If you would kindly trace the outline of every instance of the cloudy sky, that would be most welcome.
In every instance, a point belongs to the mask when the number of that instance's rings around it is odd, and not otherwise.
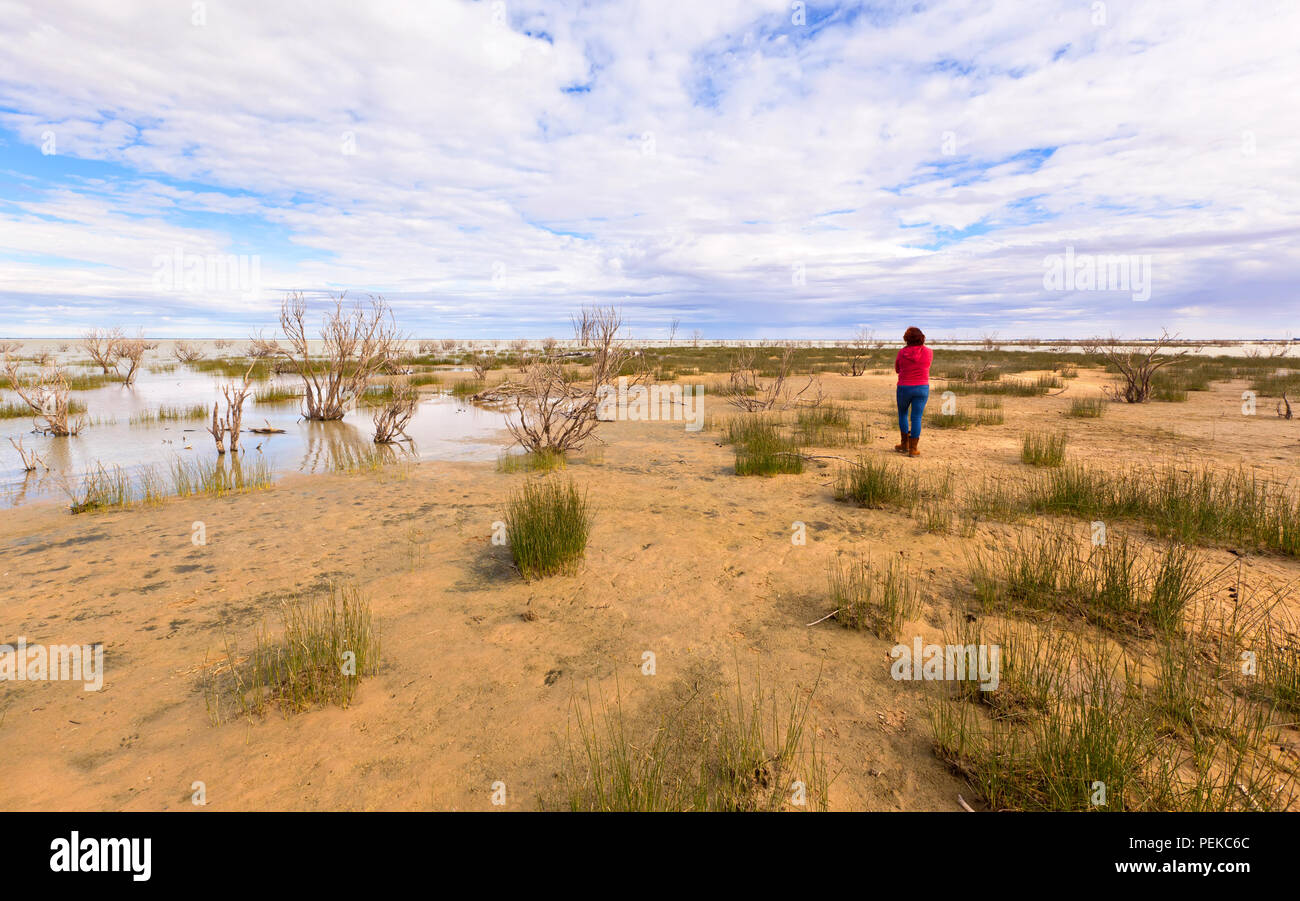
[[[119,325],[155,336],[240,336],[271,325],[285,291],[381,293],[395,305],[400,326],[420,337],[568,336],[569,313],[584,302],[620,305],[638,337],[665,336],[672,320],[707,337],[839,337],[864,326],[889,335],[912,323],[934,336],[1146,335],[1166,328],[1190,337],[1296,334],[1300,162],[1300,2],[980,0],[824,4],[771,0],[289,2],[0,0],[0,335],[64,337],[90,326]],[[1069,254],[1080,271],[1098,254],[1122,261],[1136,280],[1149,270],[1149,296],[1045,276]]]

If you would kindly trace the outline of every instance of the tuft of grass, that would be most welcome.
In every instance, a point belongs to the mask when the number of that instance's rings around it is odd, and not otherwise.
[[[923,426],[941,429],[965,429],[976,426],[1000,425],[1004,423],[1004,412],[1000,403],[993,405],[978,404],[974,416],[961,410],[952,413],[932,412],[927,410]]]
[[[112,509],[120,509],[129,506],[133,497],[130,485],[130,478],[120,466],[114,465],[111,470],[97,462],[95,468],[84,473],[79,484],[67,483],[64,487],[70,498],[70,510],[74,514]]]
[[[486,384],[484,381],[471,379],[457,381],[452,384],[449,391],[452,396],[461,399],[466,399],[475,395],[484,390]]]
[[[331,585],[327,593],[284,603],[281,608],[282,634],[274,641],[263,626],[259,627],[251,652],[245,657],[228,637],[224,662],[206,669],[201,683],[212,723],[221,724],[231,712],[262,716],[274,705],[285,717],[326,705],[349,706],[362,679],[379,671],[380,643],[374,626],[369,602],[356,586]]]
[[[1114,657],[1099,651],[1079,659],[1078,690],[1051,700],[1048,709],[1024,722],[1009,718],[994,718],[983,724],[974,705],[946,701],[930,708],[936,754],[969,779],[994,809],[1082,811],[1096,809],[1097,783],[1105,786],[1105,809],[1126,810],[1142,807],[1142,778],[1155,732],[1149,715],[1132,693],[1130,675]]]
[[[303,399],[302,391],[283,385],[269,385],[254,392],[254,402],[261,405],[283,405],[296,403]]]
[[[506,535],[516,566],[525,579],[532,580],[575,570],[585,553],[592,521],[592,517],[585,492],[580,492],[574,483],[540,479],[527,482],[508,499],[505,517]]]
[[[1129,631],[1166,633],[1181,626],[1184,613],[1212,579],[1199,555],[1185,546],[1171,543],[1160,549],[1145,548],[1126,536],[1113,536],[1103,545],[1085,545],[1064,529],[1022,532],[1014,542],[1003,542],[970,557],[970,572],[975,595],[986,610],[1004,609],[1006,605],[1077,615],[1097,625]]]
[[[545,448],[540,450],[521,453],[502,452],[498,457],[497,470],[504,473],[533,472],[551,472],[566,467],[566,456],[563,452]]]
[[[1187,543],[1211,541],[1235,541],[1293,556],[1300,555],[1300,502],[1289,483],[1272,482],[1245,468],[1223,471],[1207,467],[1181,468],[1173,464],[1160,468],[1135,467],[1114,472],[1071,464],[1047,471],[1030,485],[1021,506],[1031,512],[1072,514],[1095,520],[1136,519],[1159,535]]]
[[[1033,382],[1015,379],[999,379],[991,381],[968,382],[955,380],[949,381],[944,388],[958,395],[978,394],[1027,397],[1041,396],[1051,387],[1060,387],[1059,381],[1053,377],[1041,377]],[[1054,380],[1059,384],[1051,384]]]
[[[1026,432],[1022,438],[1021,461],[1032,466],[1055,467],[1063,465],[1068,437],[1064,432],[1045,432]]]
[[[1105,414],[1107,407],[1107,401],[1101,397],[1090,397],[1086,398],[1074,398],[1067,412],[1068,416],[1075,418],[1100,418]]]
[[[129,419],[130,426],[150,425],[163,422],[203,420],[210,415],[210,408],[199,404],[182,407],[161,406],[156,410],[144,412],[132,415]]]
[[[868,561],[860,559],[832,563],[828,574],[830,602],[836,609],[835,619],[847,628],[866,630],[885,640],[895,640],[904,623],[915,615],[919,607],[919,589],[914,576],[907,571],[902,561],[891,557],[883,567],[873,568]]]
[[[835,499],[842,501],[850,501],[865,507],[880,507],[886,505],[908,505],[919,494],[919,481],[915,476],[904,471],[900,463],[869,457],[860,457],[857,465],[842,467],[838,475],[835,490]]]
[[[625,713],[620,693],[612,704],[596,705],[589,688],[585,700],[573,702],[564,777],[566,807],[575,811],[764,811],[827,809],[828,774],[824,756],[816,743],[816,728],[809,711],[816,684],[809,693],[791,692],[788,699],[756,682],[752,689],[743,689],[738,676],[732,698],[724,699],[722,692],[694,688],[685,698],[675,697],[668,712],[634,720]]]
[[[856,441],[861,442],[870,440],[870,429],[863,427],[854,430],[852,417],[849,409],[830,402],[811,407],[800,408],[797,413],[795,426],[801,443],[807,446],[824,447],[835,447]]]
[[[172,494],[181,497],[200,495],[218,497],[270,488],[274,480],[269,464],[260,458],[249,461],[238,459],[204,462],[200,461],[188,462],[179,458],[173,462],[171,470]]]
[[[736,435],[735,448],[735,472],[737,476],[788,474],[797,474],[803,472],[804,464],[800,448],[794,441],[783,436],[776,419],[761,416],[751,418],[733,428],[729,422],[727,433]]]

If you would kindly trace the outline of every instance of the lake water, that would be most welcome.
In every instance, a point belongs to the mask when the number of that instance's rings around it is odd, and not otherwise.
[[[59,438],[31,433],[33,422],[28,418],[0,420],[0,505],[11,506],[38,500],[67,498],[63,482],[99,465],[133,471],[150,464],[168,470],[175,459],[210,462],[217,460],[215,442],[206,429],[207,421],[191,420],[131,424],[131,417],[157,411],[161,407],[187,407],[220,401],[223,414],[226,406],[220,387],[235,381],[225,376],[197,372],[178,364],[172,372],[141,372],[131,389],[116,383],[72,394],[87,406],[87,424],[78,436]],[[364,408],[350,413],[339,422],[308,422],[301,419],[299,403],[259,404],[250,393],[243,410],[242,460],[264,460],[275,474],[328,472],[333,461],[368,453],[374,448],[371,412]],[[412,460],[494,460],[509,442],[505,414],[464,403],[447,395],[426,395],[405,431],[412,440],[395,446],[395,452]],[[25,449],[36,451],[51,469],[24,474],[18,455],[8,440],[22,438]],[[257,383],[253,391],[277,384],[301,391],[299,379],[282,377]],[[269,425],[286,430],[283,434],[257,435],[246,430]],[[18,400],[12,392],[0,391],[0,400]]]

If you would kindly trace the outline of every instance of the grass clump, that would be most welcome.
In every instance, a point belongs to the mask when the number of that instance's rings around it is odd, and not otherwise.
[[[580,492],[574,483],[549,480],[534,480],[526,483],[508,499],[505,519],[506,535],[516,566],[525,579],[532,580],[575,570],[585,553],[591,525],[591,514],[585,492]]]
[[[223,459],[208,463],[200,461],[190,462],[180,458],[173,462],[171,470],[173,494],[180,497],[199,495],[218,497],[270,488],[273,483],[273,477],[269,464],[260,459],[245,461],[237,458],[231,460],[228,466]]]
[[[829,587],[830,603],[836,608],[835,619],[847,628],[866,630],[885,640],[895,640],[905,621],[914,616],[919,608],[919,590],[915,579],[898,558],[891,558],[883,567],[873,568],[865,560],[840,561],[832,564],[829,573]]]
[[[803,473],[804,465],[800,447],[792,440],[785,437],[780,430],[779,421],[773,418],[758,416],[737,424],[734,419],[728,425],[728,437],[734,436],[735,472],[737,476],[789,474]]]
[[[154,411],[147,411],[132,415],[129,419],[129,425],[133,426],[150,425],[157,423],[176,421],[188,421],[203,420],[210,415],[211,410],[203,404],[180,407],[163,406]]]
[[[232,711],[249,716],[262,716],[274,705],[286,716],[331,704],[347,708],[363,678],[379,671],[380,645],[368,601],[355,586],[332,585],[327,592],[304,600],[296,599],[281,606],[282,635],[274,641],[263,626],[258,630],[252,650],[246,657],[227,639],[225,661],[205,671],[203,685],[209,715],[215,725],[224,721]]]
[[[805,696],[793,691],[787,699],[757,683],[747,691],[737,679],[733,692],[698,685],[689,690],[678,683],[665,711],[634,720],[625,713],[620,695],[612,705],[596,705],[589,691],[584,702],[574,702],[564,775],[564,806],[574,811],[791,811],[826,810],[829,781],[825,759],[816,742],[816,729],[809,710],[816,685]]]
[[[798,409],[795,425],[800,442],[807,446],[824,447],[834,447],[856,442],[863,443],[870,440],[870,429],[865,426],[854,429],[851,412],[846,408],[830,402]]]
[[[1077,465],[1049,470],[1030,486],[1022,506],[1033,512],[1077,515],[1094,520],[1131,519],[1141,521],[1156,534],[1189,543],[1218,540],[1239,542],[1293,556],[1300,555],[1300,502],[1289,483],[1272,482],[1245,468],[1223,471],[1206,466],[1183,469],[1171,464],[1161,468],[1136,467],[1114,472]]]
[[[865,507],[880,507],[886,505],[909,505],[919,494],[919,481],[917,477],[904,471],[902,465],[896,462],[869,457],[861,457],[856,465],[842,467],[838,475],[835,490],[835,499],[842,501],[850,501]]]
[[[1068,437],[1065,432],[1026,432],[1023,437],[1021,453],[1021,461],[1032,466],[1055,467],[1063,465]]]
[[[1129,692],[1129,673],[1120,673],[1117,661],[1099,653],[1080,659],[1079,689],[1049,700],[1047,710],[1024,721],[1007,717],[982,720],[975,705],[943,701],[930,709],[936,754],[969,779],[994,809],[1045,810],[1135,809],[1141,806],[1139,785],[1153,734],[1151,719]],[[1104,808],[1097,804],[1099,784],[1104,786]]]
[[[1100,418],[1105,414],[1107,407],[1107,401],[1101,397],[1090,397],[1086,398],[1074,398],[1071,403],[1066,415],[1075,418]]]
[[[544,448],[539,450],[522,453],[504,452],[498,456],[497,471],[505,473],[532,472],[550,472],[565,468],[566,464],[566,455],[561,451]]]
[[[970,572],[975,594],[986,610],[1004,609],[1007,604],[1033,609],[1074,614],[1102,627],[1141,632],[1168,632],[1180,626],[1184,612],[1211,580],[1199,555],[1184,545],[1172,543],[1160,549],[1145,548],[1126,536],[1114,536],[1103,545],[1083,544],[1065,529],[1023,532],[1014,541],[1001,543],[970,557]]]
[[[283,385],[270,385],[254,392],[254,401],[261,405],[285,405],[295,403],[303,399],[302,391]]]
[[[95,468],[84,473],[79,483],[68,483],[63,487],[70,499],[70,509],[73,514],[128,507],[133,499],[130,477],[120,466],[115,465],[109,470],[98,462]]]
[[[454,382],[449,389],[449,393],[454,397],[463,400],[471,397],[483,391],[486,386],[485,381],[474,379],[467,379]]]

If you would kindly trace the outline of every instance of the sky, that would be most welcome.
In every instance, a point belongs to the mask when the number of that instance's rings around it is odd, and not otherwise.
[[[1296,336],[1300,214],[1300,2],[1020,0],[825,4],[779,0],[312,1],[0,0],[0,336],[62,338],[107,325],[156,337],[235,337],[273,330],[285,292],[384,296],[406,333],[427,338],[570,337],[570,314],[584,304],[619,306],[633,336],[724,338],[839,338],[867,328],[884,337],[916,324],[933,337],[1151,336],[1165,329],[1188,338]]]

